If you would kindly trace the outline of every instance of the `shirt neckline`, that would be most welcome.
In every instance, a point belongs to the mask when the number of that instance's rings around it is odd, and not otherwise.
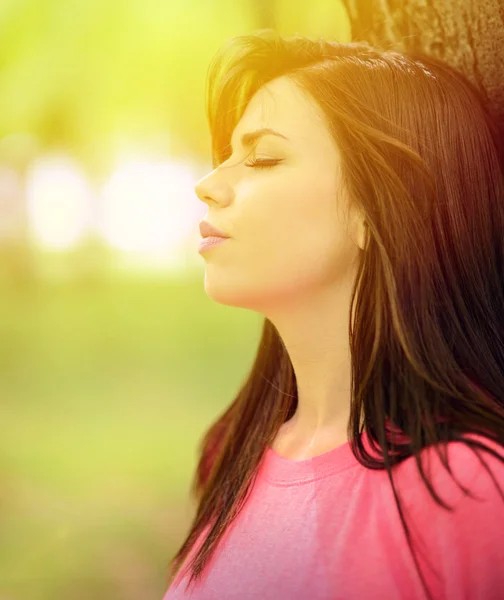
[[[267,445],[263,458],[262,475],[268,482],[275,485],[286,486],[312,482],[360,464],[353,454],[349,440],[324,453],[305,459],[299,460],[289,459],[278,454],[271,446]],[[364,441],[365,431],[362,435]]]

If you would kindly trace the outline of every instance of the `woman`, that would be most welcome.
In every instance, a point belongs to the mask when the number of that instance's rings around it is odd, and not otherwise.
[[[230,237],[201,251],[206,264],[205,290],[215,302],[256,311],[264,316],[263,333],[252,369],[234,401],[205,435],[192,491],[199,505],[188,535],[172,563],[173,582],[164,599],[329,599],[504,598],[504,266],[504,183],[498,138],[477,91],[458,73],[431,58],[374,50],[364,43],[342,44],[299,37],[283,38],[269,29],[232,39],[218,54],[209,72],[208,107],[214,170],[196,184],[196,193],[208,206],[208,221]]]

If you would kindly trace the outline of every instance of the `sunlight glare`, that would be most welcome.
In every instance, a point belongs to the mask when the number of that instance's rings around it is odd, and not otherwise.
[[[85,175],[77,163],[69,157],[63,156],[46,156],[38,159],[32,163],[27,174],[26,185],[27,208],[29,225],[35,238],[43,245],[52,249],[62,250],[67,249],[75,245],[83,238],[90,228],[90,212],[92,204],[92,194]]]
[[[121,162],[105,184],[102,190],[102,211],[99,226],[100,231],[109,244],[120,250],[134,254],[155,257],[167,256],[183,243],[194,226],[194,201],[192,206],[190,201],[195,198],[194,189],[194,177],[190,168],[182,162],[155,159],[137,158]]]

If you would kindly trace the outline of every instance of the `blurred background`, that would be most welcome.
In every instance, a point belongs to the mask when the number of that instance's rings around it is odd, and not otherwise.
[[[194,195],[194,183],[211,169],[210,144],[204,101],[207,66],[220,45],[231,37],[269,26],[286,35],[323,36],[341,41],[350,41],[349,18],[337,0],[0,0],[0,600],[161,600],[166,588],[169,561],[186,534],[192,512],[188,490],[196,463],[196,444],[215,417],[229,404],[251,365],[256,350],[262,320],[256,314],[214,303],[204,294],[204,260],[198,252],[199,224],[207,209]]]

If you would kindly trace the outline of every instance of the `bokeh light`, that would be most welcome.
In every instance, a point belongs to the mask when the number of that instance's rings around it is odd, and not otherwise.
[[[156,256],[167,255],[185,239],[194,225],[194,190],[194,174],[186,165],[172,161],[136,158],[119,164],[103,187],[101,196],[102,206],[100,216],[99,229],[104,238],[112,245],[121,250],[135,254]]]
[[[93,195],[87,181],[86,177],[78,163],[68,157],[60,156],[38,158],[28,171],[26,179],[26,192],[29,223],[33,234],[37,241],[52,249],[65,249],[76,245],[89,231],[92,225]]]

